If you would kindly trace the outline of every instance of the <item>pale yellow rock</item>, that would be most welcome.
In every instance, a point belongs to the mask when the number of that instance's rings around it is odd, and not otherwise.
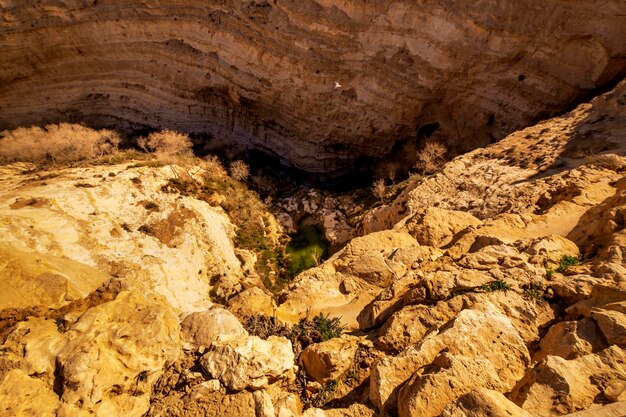
[[[482,222],[471,214],[463,211],[449,210],[434,207],[430,207],[419,211],[410,218],[405,225],[411,234],[422,245],[437,247],[444,246],[449,243],[456,234],[469,227],[478,225]]]
[[[90,166],[47,171],[52,178],[38,182],[36,173],[21,173],[18,167],[12,166],[0,172],[0,233],[3,245],[9,245],[22,252],[41,253],[74,261],[112,275],[126,278],[128,284],[143,288],[147,287],[163,295],[173,307],[184,313],[205,310],[212,305],[209,295],[211,277],[216,275],[228,278],[238,284],[242,277],[241,264],[235,255],[233,246],[234,228],[223,211],[193,197],[164,192],[161,188],[170,180],[184,175],[201,180],[203,171],[197,167],[187,170],[173,165],[158,167],[128,167],[133,164],[106,166]],[[51,262],[52,273],[67,265],[68,278],[86,276],[89,269],[65,262],[43,260],[43,265]],[[50,200],[49,204],[15,208],[14,201],[25,197]],[[78,294],[82,294],[102,279],[103,273],[95,273],[79,289]],[[146,210],[146,202],[154,203],[159,209]],[[76,278],[68,280],[70,288],[75,285]]]
[[[456,372],[450,376],[444,372],[438,374],[438,366],[434,366],[433,377],[436,385],[453,382],[457,375],[463,376],[461,369],[472,369],[475,374],[465,374],[466,379],[455,383],[462,388],[449,393],[447,400],[451,401],[477,387],[468,380],[483,381],[488,389],[496,385],[500,389],[509,389],[523,376],[525,368],[530,362],[529,354],[523,340],[509,320],[490,303],[485,303],[460,312],[454,320],[440,332],[431,333],[419,343],[406,349],[397,356],[384,358],[373,367],[370,379],[370,397],[379,410],[393,410],[397,407],[405,415],[412,415],[422,393],[419,384],[412,384],[410,389],[404,388],[401,402],[397,400],[398,388],[412,377],[416,382],[427,365],[433,364],[437,357],[445,350],[447,356],[451,358],[449,363],[456,364],[457,357],[461,358]],[[427,411],[436,415],[442,412],[446,405],[439,402]]]
[[[304,368],[309,376],[311,376],[315,381],[323,384],[331,380],[338,380],[350,367],[354,365],[355,356],[359,346],[359,341],[355,338],[341,337],[343,338],[334,338],[327,341],[310,345],[303,350],[299,358],[299,362]]]
[[[574,413],[568,414],[564,417],[624,417],[626,414],[626,401],[621,401],[621,402],[605,405],[595,405],[591,407],[586,410]]]
[[[612,402],[617,402],[626,401],[626,381],[614,381],[606,386],[603,391],[604,394],[607,399]]]
[[[471,358],[442,353],[430,364],[431,370],[415,374],[399,392],[398,401],[398,413],[400,417],[415,417],[422,416],[435,417],[441,415],[447,405],[463,394],[477,387],[500,391],[505,391],[511,388],[512,382],[500,379],[498,371],[489,360],[475,357]]]
[[[162,297],[139,294],[125,291],[119,294],[115,301],[109,302],[90,309],[65,334],[67,342],[59,352],[57,360],[61,367],[63,390],[62,401],[69,405],[80,404],[78,408],[88,411],[104,410],[113,415],[139,416],[146,412],[152,384],[156,381],[165,363],[176,359],[180,352],[179,328],[178,321],[171,308]],[[116,398],[122,395],[132,399],[132,409],[126,409],[128,402]]]
[[[616,344],[626,348],[626,314],[619,311],[604,309],[593,309],[591,316],[598,324],[600,330],[609,344]]]
[[[551,327],[539,344],[539,351],[533,356],[533,360],[537,362],[549,355],[559,356],[565,359],[571,359],[589,354],[601,350],[605,345],[599,333],[594,320],[586,318],[578,321],[566,321],[558,323]]]
[[[24,252],[3,244],[0,248],[0,285],[3,289],[0,293],[0,309],[11,308],[21,308],[39,306],[46,308],[58,308],[74,300],[83,298],[93,291],[110,278],[110,276],[90,266],[65,258],[39,253]]]
[[[67,339],[64,334],[60,333],[54,321],[40,318],[31,318],[26,321],[17,324],[16,328],[9,334],[2,348],[0,358],[21,363],[19,367],[30,375],[35,374],[40,375],[40,380],[46,381],[51,387],[54,381],[57,355],[65,346]]]
[[[273,316],[277,307],[273,298],[259,287],[252,287],[241,292],[229,300],[228,305],[228,309],[238,316],[243,318],[253,316],[257,314],[263,314],[269,316]]]
[[[516,387],[511,394],[511,399],[523,408],[535,416],[551,416],[555,414],[560,415],[586,409],[594,404],[598,395],[609,385],[626,382],[626,354],[622,349],[616,346],[612,346],[598,353],[586,355],[569,361],[556,356],[549,356],[533,368]]]
[[[51,387],[40,379],[30,376],[25,372],[18,369],[14,369],[5,374],[3,379],[0,383],[0,415],[8,417],[57,417],[56,412],[60,405],[58,395],[52,391]]]
[[[290,373],[293,369],[295,360],[290,341],[282,337],[270,336],[266,341],[255,336],[250,336],[224,341],[215,341],[208,349],[207,353],[201,357],[200,363],[204,370],[212,377],[220,380],[224,385],[233,390],[254,389],[259,389],[267,386],[270,381],[276,380],[282,377],[287,379],[291,377]]]
[[[403,308],[388,319],[380,330],[379,335],[375,342],[376,347],[387,351],[396,352],[400,352],[409,346],[418,343],[429,332],[437,329],[446,323],[459,313],[462,309],[471,307],[474,301],[466,297],[456,297],[449,301],[441,301],[434,306],[416,305],[410,305]]]
[[[213,342],[221,340],[227,340],[239,338],[245,338],[248,334],[236,317],[230,312],[222,308],[213,308],[207,311],[192,313],[185,317],[181,324],[181,336],[195,348],[202,346],[206,347],[210,346]]]

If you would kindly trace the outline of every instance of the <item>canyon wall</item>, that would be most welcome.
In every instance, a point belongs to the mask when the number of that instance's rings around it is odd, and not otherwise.
[[[337,175],[361,163],[402,149],[402,145],[432,134],[462,151],[494,141],[536,119],[562,111],[585,96],[625,75],[626,63],[626,3],[620,0],[471,1],[295,0],[139,0],[124,2],[108,0],[0,0],[0,129],[65,120],[123,129],[170,128],[205,135],[211,145],[237,143],[263,150],[295,168],[320,174]]]

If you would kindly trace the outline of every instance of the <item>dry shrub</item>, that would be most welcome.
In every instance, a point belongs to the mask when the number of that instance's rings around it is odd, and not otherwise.
[[[245,181],[248,177],[250,173],[248,165],[244,162],[240,160],[236,160],[230,164],[230,169],[231,177],[236,180],[241,181]]]
[[[0,134],[0,163],[23,162],[31,162],[40,165],[72,162],[99,157],[115,153],[118,149],[120,138],[116,132],[109,130],[95,130],[76,124],[61,123],[57,125],[51,124],[42,129],[41,127],[20,128],[10,131],[5,131]]]
[[[431,174],[441,169],[446,161],[447,148],[442,143],[432,140],[428,140],[422,149],[417,152],[417,161],[414,167],[420,172],[424,174]]]
[[[382,203],[384,203],[384,199],[386,194],[386,187],[385,182],[383,179],[379,179],[374,182],[372,189],[372,193],[378,198],[379,198]]]
[[[138,146],[146,151],[153,152],[158,156],[165,157],[187,157],[192,156],[192,143],[188,136],[188,135],[169,130],[163,130],[163,131],[151,133],[147,138],[140,138],[137,142]]]
[[[204,162],[202,163],[202,167],[206,172],[207,176],[226,176],[227,174],[218,157],[214,155],[208,155],[204,157]]]

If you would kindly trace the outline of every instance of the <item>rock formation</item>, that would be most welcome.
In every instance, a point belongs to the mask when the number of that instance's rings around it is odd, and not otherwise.
[[[460,151],[490,143],[538,118],[564,110],[584,96],[625,74],[626,5],[620,0],[546,1],[539,5],[531,1],[448,1],[444,2],[300,0],[172,1],[131,2],[63,0],[44,6],[35,1],[2,0],[0,28],[3,60],[0,64],[0,129],[67,120],[126,129],[167,128],[208,135],[210,145],[239,143],[262,150],[295,167],[328,176],[346,172],[350,166],[383,156],[414,145],[416,140],[433,134]]]
[[[285,199],[278,204],[278,215],[331,217],[326,226],[336,228],[337,251],[328,259],[294,277],[276,276],[282,253],[271,252],[286,236],[268,209],[244,182],[229,178],[216,160],[125,152],[44,167],[23,161],[0,167],[0,416],[221,416],[292,417],[539,416],[614,417],[626,414],[626,80],[610,91],[562,115],[516,131],[495,144],[460,155],[431,175],[415,175],[390,187],[389,198],[370,207],[364,198],[358,209],[334,211],[326,194],[307,193],[303,201]],[[238,59],[217,82],[230,85],[220,109],[242,109],[253,102],[232,85],[244,85],[242,79],[225,80],[228,74],[243,77],[244,59],[237,53],[249,31],[282,21],[280,28],[315,29],[313,39],[340,34],[330,23],[341,21],[344,32],[377,9],[382,32],[362,26],[362,45],[377,46],[377,37],[418,47],[423,38],[388,35],[395,28],[414,24],[417,7],[400,2],[342,3],[342,8],[315,2],[250,3],[248,26],[233,25],[245,10],[217,2],[209,5],[178,5],[176,19],[163,32],[166,6],[145,3],[116,22],[115,14],[126,9],[103,2],[58,2],[46,8],[4,1],[6,28],[45,14],[31,29],[6,34],[11,54],[24,34],[53,43],[55,33],[87,34],[102,41],[101,71],[137,52],[134,48],[182,48],[187,52],[169,55],[163,50],[162,70],[153,83],[145,83],[141,70],[120,73],[147,87],[140,95],[129,85],[128,109],[150,96],[171,104],[161,113],[148,106],[144,112],[165,122],[177,114],[184,85],[164,93],[162,79],[178,67],[196,71],[207,47],[196,18],[206,10],[215,10],[212,42],[231,36],[216,59]],[[484,70],[484,83],[464,85],[473,94],[472,109],[482,112],[476,89],[491,86],[492,105],[507,100],[506,112],[579,94],[583,75],[593,74],[591,84],[607,81],[620,67],[610,40],[624,27],[615,24],[621,3],[608,3],[594,14],[585,10],[595,2],[551,3],[552,20],[494,20],[498,10],[472,15],[471,33],[483,36],[494,56],[519,41],[507,25],[522,22],[544,33],[540,51],[516,61],[528,71],[518,80],[542,91],[521,102],[514,87],[506,98],[498,93],[505,84],[488,84],[495,72]],[[462,7],[454,1],[441,5],[421,4],[425,30],[435,24],[442,41],[425,50],[435,55],[450,33],[470,43],[467,15],[485,3]],[[103,76],[93,85],[93,75],[78,57],[71,78],[61,64],[42,93],[62,110],[60,78],[66,79],[63,98],[77,97],[77,80],[108,90],[114,77]],[[594,45],[602,45],[607,58],[567,64],[557,58],[576,56],[569,47],[582,48],[586,57],[596,57]],[[559,34],[596,26],[601,34],[590,38],[551,37],[554,25],[564,25]],[[177,26],[197,34],[196,47],[182,41],[161,45]],[[80,107],[85,117],[101,118],[113,95]],[[40,75],[34,73],[3,87],[7,101]],[[1,117],[45,109],[31,106],[37,98],[25,95],[23,107],[15,106]],[[289,47],[255,57],[270,66],[280,51],[288,67]],[[293,123],[306,121],[307,102],[293,111]],[[276,136],[267,144],[287,143],[309,152],[303,143]],[[138,113],[129,112],[125,124],[150,124]],[[232,133],[241,128],[240,113],[230,112]],[[320,79],[336,80],[345,89],[351,82],[320,72]],[[317,67],[303,57],[301,78]],[[78,56],[95,57],[77,39]],[[332,71],[363,61],[354,48],[353,63],[344,62]],[[467,108],[460,105],[450,110],[462,121]],[[371,95],[377,79],[371,74],[364,85]],[[108,37],[100,38],[95,26],[112,29]],[[287,93],[272,103],[285,105],[292,97]],[[517,124],[534,116],[521,110]],[[544,16],[528,4],[520,3],[529,13]],[[298,33],[282,32],[270,39],[283,39]],[[355,87],[355,101],[369,96]],[[191,108],[181,124],[198,116]],[[386,77],[390,84],[400,78],[392,71]],[[539,38],[530,37],[525,44],[532,49]],[[108,61],[114,45],[119,61]],[[493,129],[502,132],[506,130],[495,118]],[[174,59],[193,53],[196,61]],[[337,132],[337,144],[350,137]],[[488,132],[474,125],[478,138]],[[95,9],[104,20],[91,21]],[[564,84],[557,74],[574,77]],[[565,13],[581,8],[585,16]],[[448,88],[460,79],[449,75]],[[500,29],[483,32],[497,21]],[[181,69],[180,84],[190,79]],[[321,169],[317,159],[307,169]],[[114,43],[125,33],[130,41]],[[268,85],[258,96],[275,91]],[[445,77],[445,68],[430,77]],[[113,30],[124,24],[128,33]],[[441,118],[441,133],[449,128]]]

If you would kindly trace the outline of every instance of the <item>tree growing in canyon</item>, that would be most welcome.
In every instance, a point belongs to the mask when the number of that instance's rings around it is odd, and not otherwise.
[[[386,193],[386,187],[385,182],[383,179],[379,179],[374,182],[372,189],[372,193],[373,193],[375,197],[379,198],[382,204],[384,204],[384,200]]]
[[[414,166],[421,174],[431,174],[442,168],[446,161],[445,157],[448,151],[445,145],[434,140],[427,140],[425,143],[423,148],[417,152],[417,161]]]
[[[142,138],[138,139],[137,143],[139,147],[146,151],[154,152],[159,157],[187,157],[192,155],[192,143],[188,136],[185,134],[169,130],[163,130],[163,131],[151,133],[147,138]]]

